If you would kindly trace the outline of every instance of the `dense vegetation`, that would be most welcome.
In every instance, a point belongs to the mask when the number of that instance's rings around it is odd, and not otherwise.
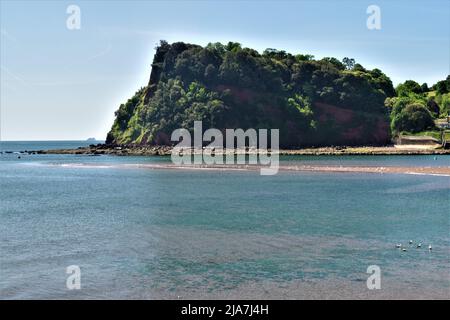
[[[433,124],[426,117],[430,115],[434,118],[448,110],[448,95],[440,93],[432,98],[438,106],[423,100],[426,95],[422,87],[417,88],[411,83],[405,83],[395,90],[390,79],[378,69],[368,70],[350,58],[344,58],[342,62],[333,57],[314,61],[314,56],[303,54],[294,55],[274,49],[267,49],[262,54],[233,42],[223,45],[219,43],[210,44],[205,47],[180,42],[170,44],[162,40],[156,51],[148,86],[141,89],[116,111],[116,119],[107,137],[107,143],[128,144],[171,144],[170,135],[175,128],[192,128],[194,120],[203,120],[203,130],[212,127],[221,129],[230,128],[280,128],[280,146],[285,148],[305,146],[383,144],[390,142],[389,121],[394,130],[408,130],[413,126],[429,127]],[[435,86],[435,90],[448,91],[447,84]],[[394,117],[390,120],[391,109]]]
[[[450,113],[450,76],[447,76],[446,80],[439,81],[430,88],[426,83],[420,85],[416,82],[412,80],[408,80],[403,83],[398,85],[396,89],[396,97],[386,99],[385,104],[390,109],[391,119],[391,130],[394,135],[404,132],[409,133],[414,133],[436,129],[434,120],[448,117]]]

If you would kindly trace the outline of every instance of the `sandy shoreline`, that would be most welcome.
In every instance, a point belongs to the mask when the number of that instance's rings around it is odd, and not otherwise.
[[[351,173],[395,174],[427,175],[442,176],[446,176],[450,177],[450,167],[415,167],[393,166],[341,166],[319,165],[289,165],[279,164],[279,172],[306,172]],[[112,165],[98,164],[75,163],[71,164],[59,164],[58,166],[69,168],[90,168],[105,169],[112,168],[121,169],[119,168],[127,169],[180,170],[218,171],[258,171],[262,168],[267,168],[267,166],[257,165],[195,165],[179,165],[171,163],[145,164],[116,164]]]

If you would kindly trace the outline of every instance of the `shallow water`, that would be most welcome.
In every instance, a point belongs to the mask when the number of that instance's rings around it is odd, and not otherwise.
[[[169,157],[129,157],[70,155],[32,155],[0,154],[0,297],[4,299],[19,298],[127,298],[352,298],[450,298],[450,179],[446,177],[352,173],[282,172],[274,176],[260,176],[257,172],[217,171],[151,170],[110,165],[169,162]],[[450,155],[432,156],[320,156],[282,157],[282,163],[291,164],[402,166],[450,166]],[[379,265],[382,273],[382,290],[370,291],[366,286],[368,265]],[[69,264],[81,267],[81,290],[66,290],[66,268]],[[24,142],[20,146],[9,143],[12,151],[34,150]],[[95,164],[88,168],[65,166],[73,163]],[[406,243],[410,240],[424,243],[420,250]],[[409,249],[405,253],[395,248],[395,243],[403,243]],[[428,244],[433,244],[432,252],[427,251]],[[47,143],[40,143],[41,149],[45,149]],[[55,148],[54,141],[48,148]]]

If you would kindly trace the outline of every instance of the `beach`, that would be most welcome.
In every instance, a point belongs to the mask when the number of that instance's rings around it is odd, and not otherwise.
[[[305,172],[352,173],[392,174],[430,175],[441,176],[450,176],[450,166],[443,166],[435,167],[429,166],[419,167],[397,166],[364,166],[360,165],[356,166],[342,165],[337,166],[323,165],[316,166],[312,165],[294,165],[282,164],[278,166],[278,171]],[[217,171],[256,171],[266,167],[262,165],[228,164],[218,165],[212,165],[176,164],[165,162],[166,163],[138,164],[121,164],[113,165],[81,163],[62,164],[61,166],[66,167],[85,169],[94,168],[136,169],[184,170]]]

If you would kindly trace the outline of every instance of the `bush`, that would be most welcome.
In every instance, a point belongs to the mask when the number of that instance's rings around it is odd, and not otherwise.
[[[402,131],[406,131],[414,133],[434,128],[434,123],[433,118],[429,110],[421,104],[415,103],[408,105],[398,113],[394,115],[392,119],[391,126],[392,130],[397,133]]]

